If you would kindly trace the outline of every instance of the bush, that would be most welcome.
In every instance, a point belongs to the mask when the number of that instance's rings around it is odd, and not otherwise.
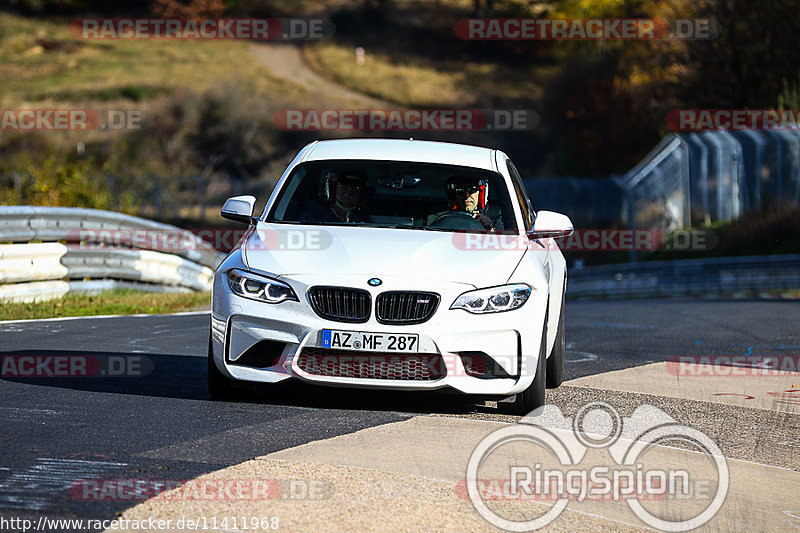
[[[81,207],[107,209],[111,207],[112,198],[105,180],[96,167],[95,163],[90,159],[65,160],[60,154],[52,153],[41,162],[28,161],[13,170],[5,172],[5,182],[0,189],[0,203],[5,204]]]

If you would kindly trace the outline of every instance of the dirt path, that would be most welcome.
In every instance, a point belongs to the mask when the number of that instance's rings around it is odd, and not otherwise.
[[[289,43],[255,43],[252,47],[252,52],[259,61],[276,75],[299,85],[311,92],[317,105],[324,106],[333,103],[359,109],[382,109],[396,107],[389,103],[375,98],[370,97],[332,82],[319,75],[308,66],[303,58],[299,47]]]

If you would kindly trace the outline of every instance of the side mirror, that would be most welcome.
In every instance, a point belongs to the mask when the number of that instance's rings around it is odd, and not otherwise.
[[[548,211],[538,211],[534,224],[533,231],[527,233],[530,239],[567,237],[571,235],[574,230],[571,220],[565,215],[559,213]]]
[[[224,204],[219,214],[224,218],[250,225],[255,225],[258,219],[253,216],[253,211],[256,199],[249,195],[230,197]]]

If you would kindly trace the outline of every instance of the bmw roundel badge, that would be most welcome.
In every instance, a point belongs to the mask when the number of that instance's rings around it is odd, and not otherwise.
[[[371,286],[375,287],[380,285],[382,284],[382,280],[378,278],[372,278],[368,280],[368,284]]]

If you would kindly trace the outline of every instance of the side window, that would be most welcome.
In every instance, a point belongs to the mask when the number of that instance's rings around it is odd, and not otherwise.
[[[516,195],[518,199],[527,231],[531,230],[533,226],[533,221],[534,215],[529,201],[517,169],[511,161],[507,159],[507,165],[510,176],[511,176]]]

